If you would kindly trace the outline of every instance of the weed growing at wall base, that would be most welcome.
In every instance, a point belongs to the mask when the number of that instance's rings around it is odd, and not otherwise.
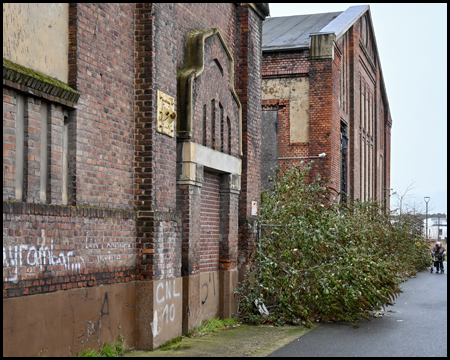
[[[201,336],[202,335],[214,333],[227,328],[237,325],[237,321],[235,319],[231,318],[222,319],[218,318],[214,318],[212,319],[203,321],[199,326],[195,328],[189,333],[189,337]]]
[[[285,323],[310,325],[314,321],[329,320],[353,321],[362,317],[370,320],[368,312],[391,304],[401,291],[398,286],[405,278],[431,264],[425,240],[418,236],[412,223],[398,218],[394,221],[381,205],[374,202],[339,204],[326,183],[318,177],[313,181],[307,182],[308,173],[311,168],[311,163],[302,167],[292,167],[283,172],[275,182],[273,191],[263,191],[260,222],[261,230],[259,250],[256,256],[256,266],[252,267],[238,291],[240,302],[240,315],[244,320],[259,323],[269,322],[279,326]],[[268,312],[259,309],[263,303]]]
[[[105,342],[100,350],[96,350],[89,348],[85,349],[78,353],[78,357],[118,357],[123,355],[126,350],[126,346],[123,341],[125,340],[123,335],[119,335],[119,342]]]

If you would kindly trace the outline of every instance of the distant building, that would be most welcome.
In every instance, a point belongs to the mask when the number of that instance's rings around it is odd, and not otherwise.
[[[391,138],[392,121],[369,6],[353,6],[342,12],[267,18],[263,25],[263,79],[262,104],[263,108],[262,141],[262,166],[263,186],[268,186],[267,179],[272,168],[278,165],[282,168],[289,164],[298,164],[302,161],[316,160],[311,175],[319,173],[327,180],[332,179],[334,189],[340,193],[341,201],[349,199],[374,200],[386,200],[389,209]]]
[[[428,218],[423,220],[424,225],[423,229],[425,234],[427,227],[428,229],[428,239],[434,241],[438,241],[438,240],[446,242],[447,236],[447,216],[444,214],[433,214],[428,216]],[[428,222],[428,227],[427,225]]]

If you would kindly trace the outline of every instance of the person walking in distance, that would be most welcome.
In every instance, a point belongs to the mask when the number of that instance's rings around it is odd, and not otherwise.
[[[444,272],[443,262],[445,259],[445,254],[446,250],[444,246],[442,245],[440,241],[438,241],[435,246],[432,250],[432,256],[434,257],[434,261],[436,269],[436,273]]]

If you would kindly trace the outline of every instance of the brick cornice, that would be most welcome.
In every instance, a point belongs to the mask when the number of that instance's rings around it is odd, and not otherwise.
[[[60,81],[39,73],[35,71],[14,63],[3,58],[3,85],[28,93],[32,95],[44,98],[50,101],[57,102],[70,107],[75,107],[80,95],[77,91],[74,90],[66,84]]]
[[[135,219],[136,215],[136,212],[132,210],[114,209],[108,208],[88,207],[80,206],[70,206],[51,204],[31,203],[27,202],[7,201],[3,201],[3,213],[21,214],[30,215],[28,214],[55,216],[80,217],[107,218],[124,219]]]

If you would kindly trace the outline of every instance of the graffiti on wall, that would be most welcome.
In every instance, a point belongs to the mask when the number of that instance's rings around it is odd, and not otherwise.
[[[53,239],[51,239],[50,244],[47,243],[44,235],[44,231],[42,228],[41,243],[36,245],[27,245],[25,244],[3,247],[3,268],[10,268],[10,272],[5,281],[18,281],[19,268],[26,267],[25,273],[31,271],[31,267],[39,267],[39,271],[43,271],[45,265],[61,265],[66,270],[80,271],[82,261],[84,262],[83,258],[79,256],[74,256],[73,251],[61,252],[56,256],[53,246]]]
[[[181,295],[176,288],[176,283],[175,279],[158,282],[156,290],[156,305],[154,313],[153,322],[151,323],[153,338],[160,334],[162,324],[167,324],[174,322],[176,310],[175,301]],[[162,321],[158,321],[160,317]],[[158,329],[158,324],[161,326]]]
[[[3,271],[4,281],[10,281],[15,282],[20,280],[20,274],[25,274],[45,270],[44,266],[49,265],[55,265],[59,266],[58,270],[70,270],[78,273],[85,265],[87,255],[76,255],[73,251],[62,250],[62,251],[54,249],[54,242],[52,238],[49,243],[46,241],[44,228],[42,230],[41,237],[37,244],[22,244],[3,246]],[[96,249],[107,249],[107,254],[89,254],[93,262],[109,262],[122,259],[122,254],[112,254],[109,252],[118,249],[132,248],[133,244],[129,242],[108,242],[106,238],[101,238],[101,242],[94,243],[90,242],[87,236],[83,247],[87,250]]]
[[[204,282],[201,287],[201,304],[204,306],[208,299],[209,290],[210,286],[212,289],[211,289],[213,293],[210,295],[216,295],[215,282],[215,278],[214,274],[209,273],[209,280]]]

